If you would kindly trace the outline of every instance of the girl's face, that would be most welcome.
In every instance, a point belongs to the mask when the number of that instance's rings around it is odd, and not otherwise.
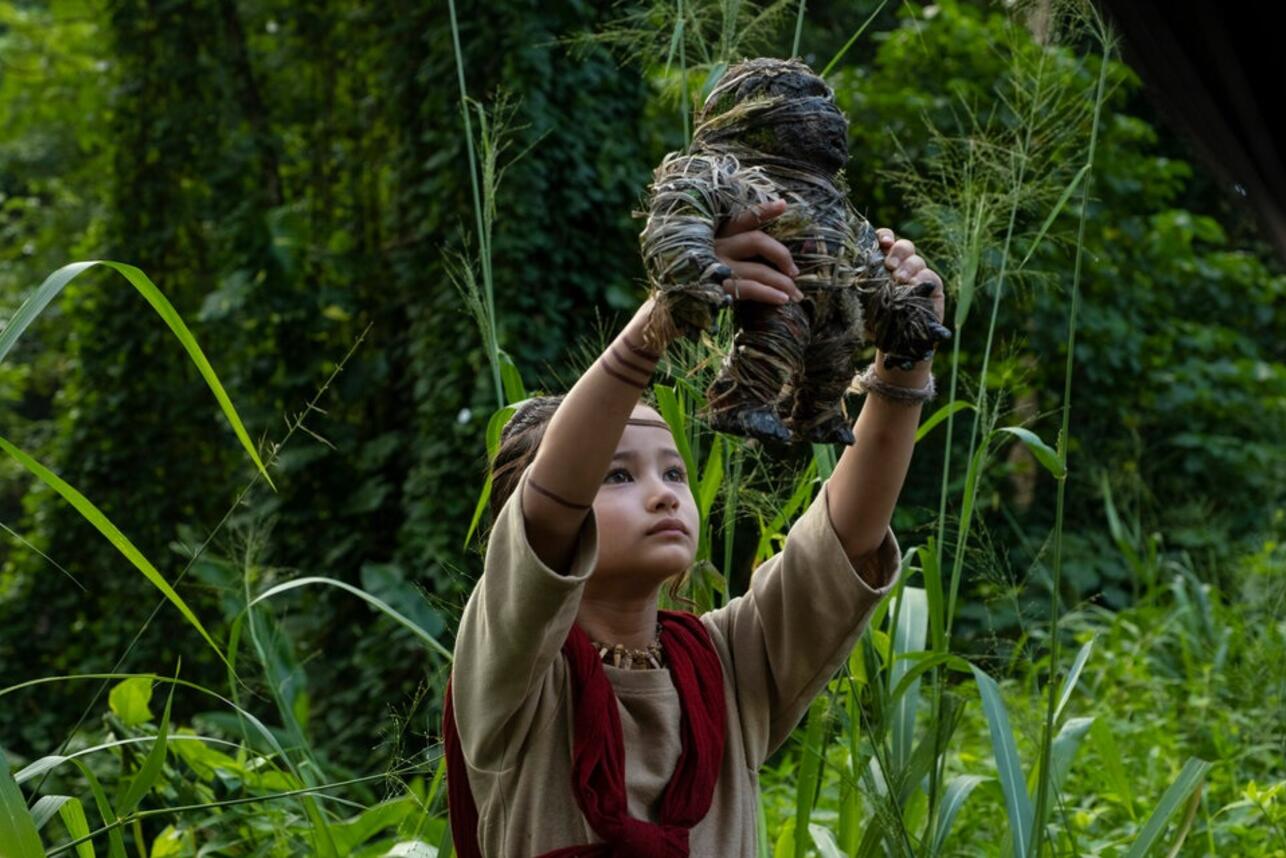
[[[698,547],[699,513],[688,483],[688,475],[669,430],[660,426],[627,425],[593,505],[598,524],[599,546],[598,564],[589,583],[594,590],[624,596],[652,596],[666,579],[690,568]],[[638,405],[630,418],[663,422],[661,416],[648,406]],[[650,533],[669,520],[679,528]]]

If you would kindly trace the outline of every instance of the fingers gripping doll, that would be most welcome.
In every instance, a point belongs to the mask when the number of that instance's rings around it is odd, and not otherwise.
[[[643,334],[648,347],[654,349],[679,335],[695,340],[713,325],[715,311],[733,301],[721,285],[733,273],[714,253],[714,236],[724,221],[750,207],[779,198],[787,200],[787,213],[760,227],[787,247],[800,273],[794,281],[805,297],[800,303],[734,302],[732,309],[736,331],[732,347],[707,394],[708,410],[702,416],[718,431],[776,442],[854,443],[842,396],[853,380],[858,349],[864,341],[874,342],[887,356],[887,365],[907,366],[930,356],[937,343],[951,336],[933,311],[931,283],[899,288],[885,267],[874,228],[849,205],[843,169],[848,159],[847,122],[827,84],[799,60],[752,59],[733,66],[706,99],[687,153],[669,153],[654,173],[641,241],[643,259],[653,291],[654,309]]]

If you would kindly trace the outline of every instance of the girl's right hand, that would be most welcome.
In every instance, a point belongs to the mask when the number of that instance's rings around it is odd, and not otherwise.
[[[715,236],[714,251],[717,258],[732,269],[733,276],[722,283],[725,293],[741,300],[751,300],[780,305],[792,300],[800,301],[804,296],[793,280],[799,273],[785,245],[763,232],[759,227],[786,211],[786,201],[780,199],[754,206],[728,220]]]

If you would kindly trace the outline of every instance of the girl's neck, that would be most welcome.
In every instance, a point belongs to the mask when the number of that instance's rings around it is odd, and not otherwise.
[[[644,649],[655,640],[657,619],[657,594],[642,598],[625,600],[596,598],[587,592],[583,597],[576,621],[591,639],[611,644],[620,644],[629,649]]]

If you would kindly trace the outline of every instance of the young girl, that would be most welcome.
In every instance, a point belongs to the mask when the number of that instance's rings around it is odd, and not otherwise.
[[[658,589],[690,568],[697,549],[699,514],[680,455],[660,414],[638,401],[660,356],[640,347],[650,300],[565,396],[534,399],[509,420],[492,471],[492,525],[482,577],[466,604],[457,636],[443,729],[447,747],[449,807],[456,850],[464,858],[533,858],[537,856],[756,856],[757,770],[788,736],[853,648],[874,608],[896,582],[901,553],[888,523],[909,466],[922,402],[933,393],[928,360],[905,372],[877,366],[862,378],[868,396],[836,469],[789,532],[784,548],[754,570],[747,593],[704,615],[657,610]],[[738,299],[782,303],[804,298],[786,272],[796,271],[785,248],[756,227],[786,208],[779,200],[732,221],[716,240],[716,253],[735,273],[723,288]],[[943,315],[942,282],[906,242],[881,229],[881,245],[899,283],[932,283],[938,317]]]

